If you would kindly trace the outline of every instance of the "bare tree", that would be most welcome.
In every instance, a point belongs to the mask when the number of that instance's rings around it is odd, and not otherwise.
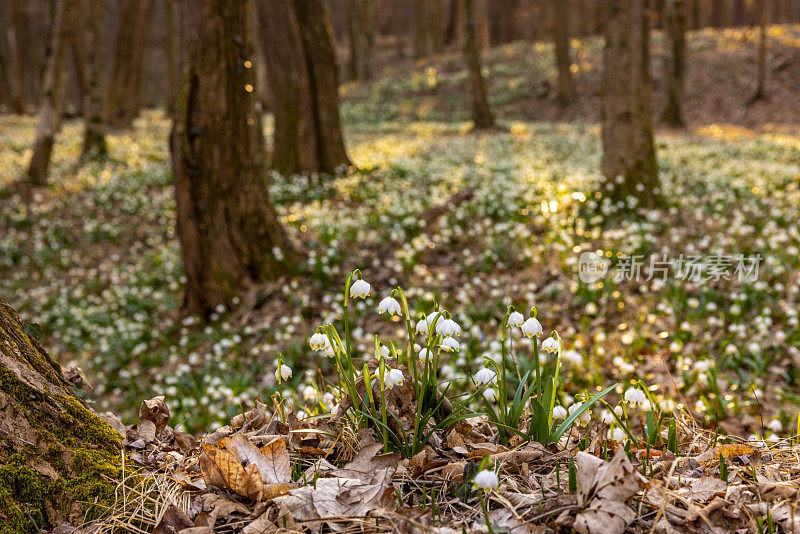
[[[117,36],[113,71],[109,101],[109,121],[112,126],[119,128],[129,128],[139,112],[141,105],[141,89],[144,57],[148,30],[152,19],[154,0],[126,0],[123,6],[120,25]],[[167,4],[167,11],[173,9],[170,0]]]
[[[665,65],[665,75],[667,95],[667,103],[662,115],[662,122],[674,127],[684,127],[684,121],[682,111],[686,65],[686,43],[685,39],[686,25],[686,12],[684,0],[667,0],[666,11],[666,35],[668,55]]]
[[[266,58],[275,123],[272,167],[286,175],[303,171],[332,173],[341,165],[349,165],[343,139],[339,112],[338,79],[332,29],[326,3],[309,0],[258,0],[256,4]]]
[[[758,66],[758,70],[757,87],[755,92],[747,104],[752,104],[759,100],[766,99],[765,85],[766,81],[766,52],[767,48],[766,29],[766,10],[764,4],[764,0],[756,0],[756,14],[759,27]]]
[[[246,64],[251,56],[247,17],[247,3],[236,0],[182,0],[179,4],[180,38],[182,77],[171,137],[172,162],[177,208],[178,231],[187,279],[184,304],[187,312],[207,317],[218,304],[228,302],[250,283],[272,279],[291,271],[297,263],[298,256],[286,235],[269,200],[260,116],[255,112],[254,69]]]
[[[42,101],[40,105],[37,129],[31,158],[28,170],[28,176],[31,183],[35,185],[45,185],[56,133],[60,130],[63,102],[63,77],[65,50],[68,32],[76,9],[75,0],[56,0],[54,4],[53,20],[45,72],[42,84]]]
[[[480,129],[492,127],[496,122],[489,106],[480,59],[480,51],[478,45],[478,31],[476,21],[476,7],[473,0],[462,0],[464,17],[464,40],[463,53],[469,76],[472,98],[472,115],[475,128]]]
[[[649,15],[647,7],[648,0],[610,0],[607,23],[601,108],[603,156],[602,171],[606,178],[606,188],[612,198],[621,199],[634,196],[644,205],[653,206],[660,203],[660,191],[653,133],[651,101],[651,82],[649,72]]]
[[[106,96],[108,92],[107,67],[107,49],[105,8],[103,0],[84,0],[86,28],[86,49],[88,70],[87,75],[86,90],[83,107],[85,128],[81,157],[103,158],[107,152],[105,137],[107,118]]]
[[[373,0],[346,0],[346,14],[349,45],[348,76],[352,79],[364,81],[370,79],[372,75],[371,68],[371,55],[374,42],[374,21]]]
[[[566,0],[552,0],[554,15],[554,25],[553,32],[555,48],[555,55],[558,73],[558,91],[557,98],[558,102],[561,107],[566,107],[572,104],[575,99],[575,90],[572,75],[570,70],[571,64],[569,42],[569,7]]]

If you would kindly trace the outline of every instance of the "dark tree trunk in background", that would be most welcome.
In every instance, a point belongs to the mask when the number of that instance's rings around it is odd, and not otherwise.
[[[316,172],[333,173],[337,167],[349,164],[343,140],[339,110],[338,79],[332,29],[325,4],[311,0],[257,0],[257,8],[261,30],[260,38],[264,39],[272,104],[275,120],[272,167],[284,175],[302,172]]]
[[[730,23],[728,16],[728,0],[713,0],[713,7],[711,15],[712,17],[712,25],[715,27],[724,27],[729,25]]]
[[[413,20],[413,58],[418,59],[443,52],[445,40],[444,31],[444,8],[442,0],[412,0],[411,5]]]
[[[362,81],[368,80],[372,77],[371,66],[371,57],[374,40],[374,21],[373,0],[346,0],[346,14],[349,45],[348,74],[349,78]]]
[[[449,6],[447,17],[447,22],[444,35],[445,44],[447,45],[461,43],[463,39],[464,16],[463,3],[459,0],[451,0]]]
[[[461,0],[463,4],[464,22],[464,45],[463,50],[465,62],[467,66],[472,97],[472,113],[475,129],[489,128],[495,125],[494,117],[490,109],[480,61],[480,51],[478,47],[478,31],[476,23],[476,12],[474,0]]]
[[[108,94],[107,65],[108,58],[107,49],[105,8],[103,0],[83,0],[82,7],[86,8],[84,19],[86,21],[85,30],[86,55],[87,59],[86,88],[83,107],[85,127],[81,158],[103,158],[107,153],[105,135],[107,120],[106,94]]]
[[[40,105],[37,129],[31,158],[28,170],[28,176],[31,183],[35,185],[45,185],[47,178],[48,170],[56,135],[60,128],[63,105],[63,77],[65,52],[68,28],[71,24],[76,7],[75,0],[55,0],[54,11],[48,54],[42,87],[42,101]]]
[[[665,16],[666,32],[666,43],[668,55],[665,65],[665,75],[667,95],[667,103],[662,115],[662,121],[668,125],[675,127],[684,127],[682,107],[686,66],[686,45],[685,41],[686,23],[686,14],[684,0],[667,0]]]
[[[766,10],[764,4],[764,0],[756,0],[756,15],[759,26],[759,35],[758,58],[757,62],[758,68],[757,88],[749,103],[753,103],[758,100],[766,98],[765,86],[766,78],[766,50],[767,46],[766,35]]]
[[[251,283],[272,279],[291,271],[299,259],[279,222],[269,199],[260,116],[255,111],[254,70],[243,65],[251,55],[248,32],[247,3],[234,0],[180,0],[179,10],[182,77],[171,137],[172,164],[176,198],[178,232],[187,280],[184,305],[187,312],[207,317],[219,303],[227,303]]]
[[[35,78],[38,71],[37,66],[33,60],[30,24],[28,13],[29,6],[27,2],[17,2],[13,1],[8,4],[11,21],[12,32],[9,41],[10,48],[9,61],[13,66],[13,78],[15,82],[14,108],[17,113],[26,113],[28,97],[33,96],[28,93],[31,85],[30,81],[31,73]],[[35,84],[40,83],[37,78]]]
[[[554,15],[554,25],[553,32],[555,48],[555,55],[558,73],[558,91],[557,98],[558,102],[561,107],[567,107],[573,103],[575,99],[575,91],[574,84],[570,70],[571,64],[569,38],[569,6],[565,0],[552,0]]]
[[[0,434],[4,440],[0,451],[0,464],[3,468],[3,475],[0,479],[0,493],[3,497],[0,519],[9,532],[48,532],[65,522],[81,523],[93,519],[113,505],[117,481],[122,479],[121,442],[123,436],[78,400],[62,374],[60,365],[48,355],[13,309],[0,297],[0,383]],[[96,508],[86,498],[87,494],[98,504]]]
[[[601,107],[603,155],[602,171],[611,190],[604,188],[602,193],[610,194],[612,198],[625,200],[628,196],[638,197],[641,205],[653,206],[660,203],[660,191],[653,133],[651,101],[651,83],[649,73],[649,16],[646,0],[610,0],[606,32],[606,40]]]
[[[144,57],[148,31],[152,20],[153,0],[126,0],[123,7],[117,40],[109,101],[109,123],[116,128],[129,128],[139,112],[141,105],[141,91]]]
[[[178,89],[180,74],[179,60],[178,13],[178,5],[177,0],[166,0],[166,4],[165,9],[168,32],[166,46],[166,58],[168,82],[167,112],[170,117],[174,116],[175,107]]]

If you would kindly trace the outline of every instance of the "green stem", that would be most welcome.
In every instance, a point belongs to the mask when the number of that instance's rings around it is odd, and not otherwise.
[[[481,490],[481,502],[482,508],[485,518],[487,527],[489,534],[494,534],[488,512],[487,502],[486,504],[487,499],[485,490]]]

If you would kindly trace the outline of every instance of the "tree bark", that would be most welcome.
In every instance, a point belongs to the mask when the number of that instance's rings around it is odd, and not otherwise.
[[[127,0],[123,7],[120,26],[118,31],[109,103],[109,123],[113,126],[119,128],[129,128],[134,120],[138,115],[141,105],[141,89],[144,57],[147,35],[152,17],[153,5],[153,0]]]
[[[554,27],[553,31],[555,48],[555,55],[558,73],[558,86],[557,101],[561,107],[567,107],[573,103],[575,99],[575,89],[570,69],[571,65],[569,38],[569,15],[567,2],[564,0],[552,0],[554,15]]]
[[[333,173],[340,165],[349,165],[343,139],[339,112],[338,79],[332,29],[325,3],[308,0],[258,0],[257,8],[261,30],[260,35],[264,42],[275,123],[272,167],[284,175],[306,172]]]
[[[0,426],[0,525],[10,532],[38,532],[52,529],[64,522],[82,523],[104,515],[115,502],[116,480],[122,479],[121,445],[122,435],[81,403],[74,395],[68,382],[64,379],[60,367],[37,342],[30,326],[22,323],[14,310],[0,298]]]
[[[665,124],[675,127],[681,127],[685,125],[682,112],[682,107],[686,66],[686,44],[685,40],[686,24],[686,13],[684,0],[667,0],[666,11],[666,37],[668,53],[668,57],[665,63],[665,75],[667,95],[667,103],[662,115],[662,120]]]
[[[646,0],[610,0],[606,29],[606,40],[601,107],[603,155],[602,171],[606,178],[605,194],[607,190],[613,199],[624,200],[630,195],[639,199],[640,205],[653,206],[661,203],[652,121],[651,96],[651,83],[649,73],[649,20]]]
[[[24,2],[10,2],[11,26],[13,30],[9,43],[11,48],[9,58],[13,66],[16,92],[14,100],[15,111],[19,113],[26,113],[29,94],[31,72],[37,73],[36,65],[33,60],[30,31],[30,19],[28,15],[28,4]]]
[[[178,30],[178,7],[177,0],[167,0],[165,8],[168,32],[166,42],[166,55],[168,84],[167,112],[170,117],[174,116],[175,107],[180,80]]]
[[[35,185],[42,185],[46,184],[48,170],[56,134],[60,129],[63,104],[63,77],[65,50],[68,30],[76,7],[75,0],[55,0],[53,20],[50,41],[43,82],[42,99],[39,112],[38,124],[31,158],[28,170],[28,176],[31,183]]]
[[[105,137],[107,118],[106,96],[108,91],[107,76],[107,48],[105,6],[103,0],[84,0],[85,13],[86,45],[85,49],[87,58],[86,88],[83,107],[85,127],[81,158],[104,158],[107,153]]]
[[[182,0],[179,5],[182,80],[171,137],[172,166],[176,194],[178,229],[187,281],[185,291],[185,311],[207,317],[217,305],[230,302],[248,284],[276,278],[291,271],[298,261],[298,256],[286,235],[268,198],[268,185],[264,161],[264,143],[260,119],[254,109],[254,69],[243,64],[251,54],[247,29],[247,3],[236,0]]]
[[[766,51],[767,47],[766,34],[766,10],[764,4],[764,0],[756,0],[756,14],[759,26],[759,42],[757,66],[758,64],[757,85],[756,91],[748,103],[751,104],[755,102],[766,98],[765,86],[766,78]]]
[[[346,13],[349,44],[348,75],[350,79],[365,81],[371,79],[371,56],[374,39],[374,23],[373,0],[346,0]]]
[[[477,31],[475,6],[473,0],[462,0],[464,17],[464,43],[463,52],[468,71],[472,97],[472,115],[475,128],[482,129],[494,126],[495,120],[489,106],[481,65]]]

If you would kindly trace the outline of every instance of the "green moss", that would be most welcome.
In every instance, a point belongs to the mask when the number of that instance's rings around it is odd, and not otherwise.
[[[46,495],[46,487],[39,481],[40,475],[26,464],[25,458],[19,454],[13,454],[8,459],[6,463],[0,467],[0,533],[4,534],[14,532],[33,532],[45,524],[44,507]]]

